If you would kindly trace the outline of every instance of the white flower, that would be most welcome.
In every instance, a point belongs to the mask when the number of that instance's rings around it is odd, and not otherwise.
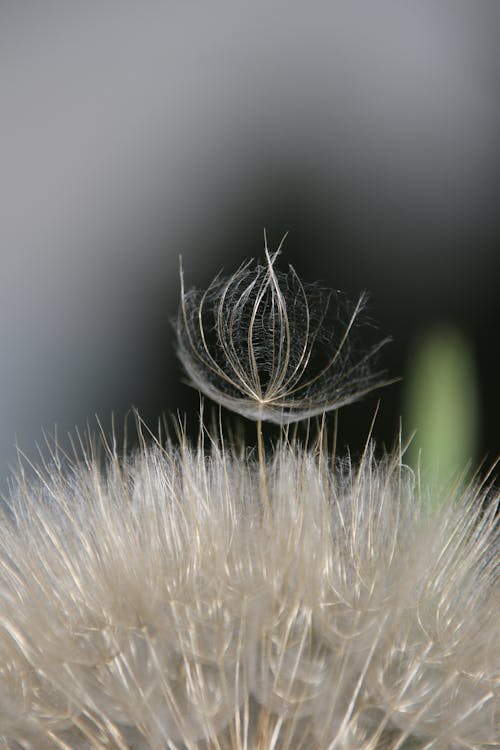
[[[284,440],[267,459],[267,483],[272,514],[262,512],[258,463],[215,443],[210,454],[202,448],[145,448],[122,463],[113,452],[103,472],[92,457],[62,472],[56,460],[36,483],[20,482],[0,522],[0,749],[5,750],[210,750],[398,750],[404,748],[491,750],[499,740],[500,682],[498,527],[494,524],[497,498],[474,486],[445,499],[433,516],[416,492],[412,475],[396,456],[379,463],[367,454],[359,466],[329,464],[328,457]]]
[[[322,288],[316,284],[303,284],[292,267],[285,273],[276,270],[274,266],[279,250],[271,255],[265,246],[266,265],[252,266],[252,261],[245,263],[230,277],[216,277],[205,291],[193,289],[186,291],[181,272],[181,301],[177,323],[178,354],[192,384],[216,402],[248,418],[284,424],[321,414],[349,403],[382,384],[380,372],[371,372],[370,367],[375,355],[388,339],[359,353],[356,346],[356,331],[361,325],[359,318],[367,300],[363,293],[355,305],[351,305],[341,292]]]

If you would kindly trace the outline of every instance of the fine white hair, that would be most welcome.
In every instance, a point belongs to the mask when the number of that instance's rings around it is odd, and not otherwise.
[[[367,297],[363,293],[353,305],[342,292],[302,282],[291,265],[285,273],[274,267],[283,241],[277,251],[270,253],[266,241],[264,266],[248,261],[228,277],[217,276],[205,291],[185,288],[181,269],[181,299],[176,326],[178,354],[192,385],[202,393],[221,405],[255,421],[264,420],[282,425],[319,415],[352,402],[384,384],[381,372],[372,371],[375,356],[388,339],[360,350],[356,345],[357,330],[365,323],[361,316]]]
[[[266,457],[266,485],[271,512],[263,513],[259,464],[247,450],[232,450],[219,439],[192,447],[183,438],[178,446],[156,443],[124,458],[109,447],[104,463],[92,452],[69,464],[56,453],[34,482],[21,474],[0,522],[0,749],[5,750],[102,750],[288,749],[303,750],[398,748],[492,748],[499,740],[500,680],[498,529],[494,519],[498,496],[473,483],[444,490],[439,503],[429,501],[398,453],[377,461],[369,447],[358,464],[333,460],[322,450],[284,437]]]

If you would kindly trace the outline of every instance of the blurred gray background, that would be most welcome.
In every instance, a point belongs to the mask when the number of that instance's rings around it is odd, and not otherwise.
[[[291,262],[303,277],[356,293],[371,290],[370,314],[394,341],[383,359],[391,375],[404,375],[414,340],[434,324],[450,323],[469,338],[478,369],[481,414],[479,455],[494,458],[500,447],[499,353],[500,147],[500,4],[493,1],[349,2],[105,2],[58,3],[47,1],[0,4],[0,477],[3,481],[15,456],[16,440],[29,457],[36,454],[34,443],[57,424],[60,437],[98,414],[107,425],[112,412],[119,423],[133,404],[153,426],[161,412],[197,411],[198,399],[181,382],[170,322],[178,302],[178,255],[182,254],[187,283],[204,286],[222,266],[229,272],[248,256],[262,257],[264,226],[273,247],[289,229],[281,263]],[[376,403],[375,397],[340,413],[342,442],[362,444]],[[392,443],[402,411],[401,384],[385,390],[375,434],[380,442]]]

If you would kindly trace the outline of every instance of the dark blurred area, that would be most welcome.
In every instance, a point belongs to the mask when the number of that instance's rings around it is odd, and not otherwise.
[[[178,256],[182,254],[186,284],[204,287],[222,267],[228,274],[248,257],[263,258],[263,228],[274,248],[288,230],[281,263],[291,263],[306,281],[319,280],[356,296],[364,288],[370,292],[369,312],[383,336],[394,338],[381,357],[390,377],[405,376],[415,339],[446,322],[467,337],[475,357],[480,397],[480,433],[476,459],[492,460],[500,453],[499,331],[500,218],[498,208],[500,181],[500,6],[493,2],[396,3],[383,0],[375,4],[256,2],[244,5],[225,3],[7,3],[0,6],[1,171],[0,182],[0,475],[3,480],[15,458],[15,440],[29,457],[36,456],[35,442],[57,425],[59,438],[99,416],[108,427],[112,413],[118,426],[134,405],[153,430],[161,414],[184,411],[196,418],[199,398],[182,383],[171,322],[179,303]],[[373,433],[379,444],[394,445],[402,417],[404,380],[339,413],[339,442],[361,451],[377,402],[382,400]]]

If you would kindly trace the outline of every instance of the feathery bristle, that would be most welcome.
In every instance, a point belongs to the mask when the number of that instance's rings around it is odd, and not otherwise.
[[[266,460],[271,515],[262,512],[258,465],[214,443],[210,453],[187,445],[147,448],[120,462],[113,452],[103,472],[92,457],[63,471],[57,461],[36,482],[20,481],[0,525],[0,749],[5,750],[161,750],[366,750],[407,748],[490,750],[499,741],[500,681],[498,529],[495,523],[495,498],[486,500],[486,491],[473,486],[450,494],[434,513],[417,495],[413,476],[396,455],[378,463],[368,451],[358,467],[346,462],[331,466],[323,454],[283,441]]]
[[[362,324],[362,313],[367,298],[364,293],[353,306],[341,292],[302,282],[290,265],[287,274],[277,270],[274,265],[279,252],[269,253],[266,245],[266,264],[252,267],[252,261],[245,263],[231,277],[216,277],[205,291],[193,289],[186,291],[181,272],[181,301],[177,322],[178,355],[193,386],[219,404],[248,418],[284,424],[308,418],[342,406],[383,385],[381,373],[370,371],[375,355],[388,339],[359,352],[356,343],[356,332]]]

